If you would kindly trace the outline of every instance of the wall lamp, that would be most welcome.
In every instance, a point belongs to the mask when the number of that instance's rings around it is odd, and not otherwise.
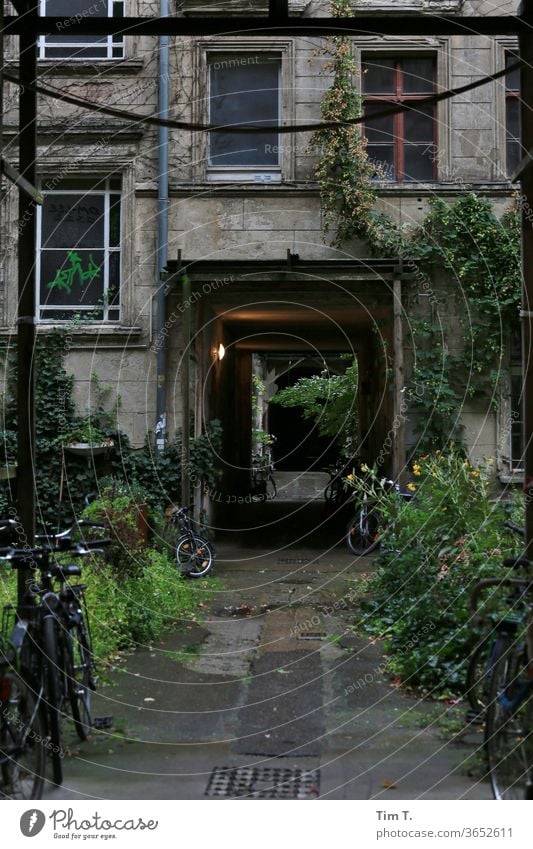
[[[225,355],[225,349],[224,344],[220,343],[217,350],[217,357],[220,362],[224,357]]]

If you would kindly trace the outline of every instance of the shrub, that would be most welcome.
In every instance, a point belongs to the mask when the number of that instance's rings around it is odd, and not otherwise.
[[[389,653],[388,670],[406,684],[436,694],[461,693],[469,653],[479,636],[472,627],[469,616],[469,595],[474,585],[479,579],[505,574],[502,564],[503,557],[517,551],[519,547],[502,526],[513,504],[492,498],[490,465],[475,468],[459,453],[452,450],[449,454],[429,454],[413,464],[414,487],[418,492],[411,502],[402,501],[394,492],[381,493],[375,473],[371,473],[369,481],[353,478],[350,482],[353,487],[376,498],[387,527],[383,533],[381,551],[376,560],[377,570],[366,583],[367,596],[363,603],[362,628],[385,639],[385,649]]]

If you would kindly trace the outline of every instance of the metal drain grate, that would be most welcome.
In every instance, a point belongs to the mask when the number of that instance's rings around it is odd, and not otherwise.
[[[297,768],[241,767],[236,768],[220,767],[214,767],[205,793],[207,797],[228,798],[248,797],[259,799],[311,799],[319,797],[320,770],[305,770]]]

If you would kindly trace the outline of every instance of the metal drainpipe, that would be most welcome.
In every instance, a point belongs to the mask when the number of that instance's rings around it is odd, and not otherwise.
[[[158,208],[157,212],[158,228],[157,261],[157,314],[156,333],[157,365],[156,414],[156,447],[158,451],[164,449],[166,442],[166,370],[167,352],[165,331],[166,313],[166,287],[162,280],[162,273],[167,264],[168,254],[168,128],[161,125],[158,130]],[[158,109],[160,118],[167,119],[169,114],[169,36],[160,36],[159,41],[158,93]],[[160,0],[160,18],[169,17],[169,0]]]

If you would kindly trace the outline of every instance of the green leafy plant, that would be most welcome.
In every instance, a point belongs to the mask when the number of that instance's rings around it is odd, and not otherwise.
[[[96,374],[91,375],[91,407],[83,416],[77,413],[73,397],[74,379],[65,369],[65,359],[68,349],[68,336],[66,330],[59,330],[39,336],[36,354],[37,383],[36,390],[36,459],[35,466],[38,520],[51,525],[59,520],[67,524],[84,509],[86,495],[99,492],[111,470],[116,485],[121,484],[128,490],[143,489],[145,502],[152,508],[162,512],[169,502],[179,501],[181,488],[181,436],[179,431],[163,452],[155,452],[153,438],[147,437],[143,449],[132,449],[127,436],[117,428],[116,411],[121,399],[110,400],[110,388],[100,382]],[[220,475],[216,460],[221,445],[222,433],[220,422],[214,420],[207,424],[204,433],[191,441],[191,479],[214,491]],[[6,392],[2,405],[0,465],[12,464],[16,457],[17,435],[16,381],[17,373],[16,350],[5,350],[4,366],[7,371]],[[113,452],[108,456],[106,471],[101,473],[97,465],[71,455],[63,449],[65,444],[74,441],[87,442],[99,445],[113,443]],[[5,487],[0,490],[0,508],[5,515],[11,505],[12,491]]]
[[[387,670],[409,688],[419,688],[434,696],[458,695],[463,692],[469,653],[479,638],[470,621],[469,592],[480,578],[506,574],[501,565],[502,558],[516,549],[516,542],[503,527],[512,505],[492,499],[490,463],[477,468],[472,466],[461,451],[452,448],[446,455],[438,452],[423,457],[413,464],[413,481],[410,488],[416,489],[416,498],[406,503],[394,493],[384,492],[377,484],[377,473],[371,473],[368,480],[354,478],[349,482],[358,493],[370,492],[384,521],[381,549],[376,562],[377,572],[364,588],[366,595],[359,627],[384,639],[388,656]],[[493,605],[505,604],[505,597],[498,593],[493,599]]]
[[[339,375],[332,375],[326,371],[308,378],[300,378],[294,385],[282,389],[270,399],[270,403],[278,404],[284,407],[300,407],[304,417],[316,421],[320,435],[334,438],[340,448],[348,449],[358,444],[358,426],[357,405],[358,371],[356,358],[347,357],[349,364],[344,373]]]

